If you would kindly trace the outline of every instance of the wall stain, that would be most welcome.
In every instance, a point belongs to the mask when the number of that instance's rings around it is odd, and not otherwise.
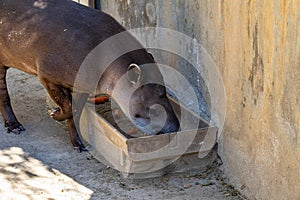
[[[253,100],[255,105],[257,104],[257,100],[260,94],[260,93],[264,91],[264,65],[263,60],[259,54],[258,37],[258,29],[257,24],[256,22],[255,29],[255,30],[253,34],[253,43],[252,47],[254,52],[254,56],[252,60],[252,67],[250,71],[250,75],[248,80],[249,80],[251,85],[252,91]]]
[[[200,6],[198,0],[194,0],[194,4],[196,9],[199,10]]]
[[[122,25],[129,29],[136,28],[138,28],[146,26],[154,27],[157,25],[156,6],[155,1],[153,0],[141,0],[137,1],[123,0],[119,0],[116,5],[118,6],[117,12],[120,16],[122,20]]]
[[[247,28],[248,38],[250,38],[250,26],[251,12],[251,1],[249,0],[248,0],[247,4],[248,3],[247,7],[248,11],[248,17],[247,20],[248,18]]]

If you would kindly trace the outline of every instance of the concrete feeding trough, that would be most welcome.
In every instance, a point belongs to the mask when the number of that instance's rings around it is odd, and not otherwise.
[[[95,106],[87,104],[84,109],[80,121],[81,136],[84,141],[88,143],[89,149],[92,155],[101,162],[111,167],[120,171],[124,177],[143,178],[154,177],[163,175],[167,173],[194,171],[199,171],[203,170],[215,160],[216,156],[216,151],[212,149],[216,145],[217,131],[217,127],[209,127],[208,122],[204,120],[175,101],[171,99],[172,105],[177,116],[185,123],[183,131],[172,133],[134,138],[129,138],[123,135],[121,132],[95,111]],[[192,125],[197,123],[197,127],[189,130],[189,128],[196,125]]]

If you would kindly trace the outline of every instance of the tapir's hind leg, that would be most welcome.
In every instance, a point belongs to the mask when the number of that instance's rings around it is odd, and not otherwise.
[[[67,120],[67,121],[69,132],[70,139],[72,144],[74,148],[79,150],[80,151],[85,151],[86,149],[80,138],[78,134],[79,128],[74,121],[75,116],[75,120],[80,117],[81,112],[83,107],[83,105],[79,105],[73,106],[75,108],[73,111],[72,105],[72,98],[71,91],[61,86],[57,85],[46,79],[39,77],[39,78],[41,82],[48,92],[50,96],[59,107],[59,108],[52,109],[49,113],[52,118],[58,121],[60,121]],[[88,96],[87,94],[82,94],[81,98],[82,96],[85,102]],[[73,116],[74,113],[74,117]]]
[[[16,134],[20,134],[21,131],[25,131],[24,127],[19,123],[12,109],[10,99],[7,88],[6,79],[6,74],[8,67],[2,66],[0,66],[0,108],[6,128],[7,128],[7,133],[12,132]]]
[[[70,139],[75,149],[76,148],[77,148],[79,152],[88,150],[84,147],[84,146],[78,134],[78,132],[80,132],[79,122],[82,111],[83,108],[89,95],[87,94],[73,94],[73,103],[72,101],[73,107],[73,118],[67,120],[68,124],[69,131],[70,135]],[[75,143],[77,145],[74,145],[74,141]]]
[[[69,90],[57,85],[50,82],[46,80],[40,78],[40,80],[43,85],[48,92],[50,96],[53,100],[59,107],[60,108],[53,108],[53,109],[49,111],[50,116],[54,119],[58,121],[63,121],[67,119],[72,118],[72,103],[71,105],[72,99],[71,94]]]

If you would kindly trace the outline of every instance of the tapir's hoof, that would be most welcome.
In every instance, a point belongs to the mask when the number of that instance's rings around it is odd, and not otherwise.
[[[60,114],[60,108],[52,108],[52,109],[48,111],[49,115],[53,118],[56,118],[54,117]]]
[[[59,121],[63,121],[72,117],[72,112],[70,113],[66,113],[68,114],[61,112],[63,111],[59,108],[52,108],[52,109],[48,111],[48,113],[52,119],[53,118],[55,120]]]
[[[22,132],[20,131],[25,131],[25,128],[21,125],[20,125],[16,128],[12,128],[14,129],[8,128],[7,129],[7,133],[13,133],[17,135],[18,135]]]
[[[75,150],[79,153],[83,151],[88,151],[88,150],[82,142],[80,138],[78,136],[74,142],[73,140],[73,146],[74,150]]]
[[[76,150],[79,154],[80,153],[83,151],[88,151],[88,149],[86,147],[82,146],[80,147],[73,147],[75,151]]]
[[[59,108],[53,108],[47,112],[49,113],[49,114],[52,119],[53,117],[53,119],[58,121],[62,121],[70,117],[70,116],[62,114],[61,109]]]

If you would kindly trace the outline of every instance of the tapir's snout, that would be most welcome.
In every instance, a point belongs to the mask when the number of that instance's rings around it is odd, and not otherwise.
[[[178,132],[180,126],[179,122],[166,95],[165,87],[157,84],[148,84],[135,91],[131,98],[130,105],[129,109],[131,118],[134,124],[146,134],[151,135],[162,133]]]

